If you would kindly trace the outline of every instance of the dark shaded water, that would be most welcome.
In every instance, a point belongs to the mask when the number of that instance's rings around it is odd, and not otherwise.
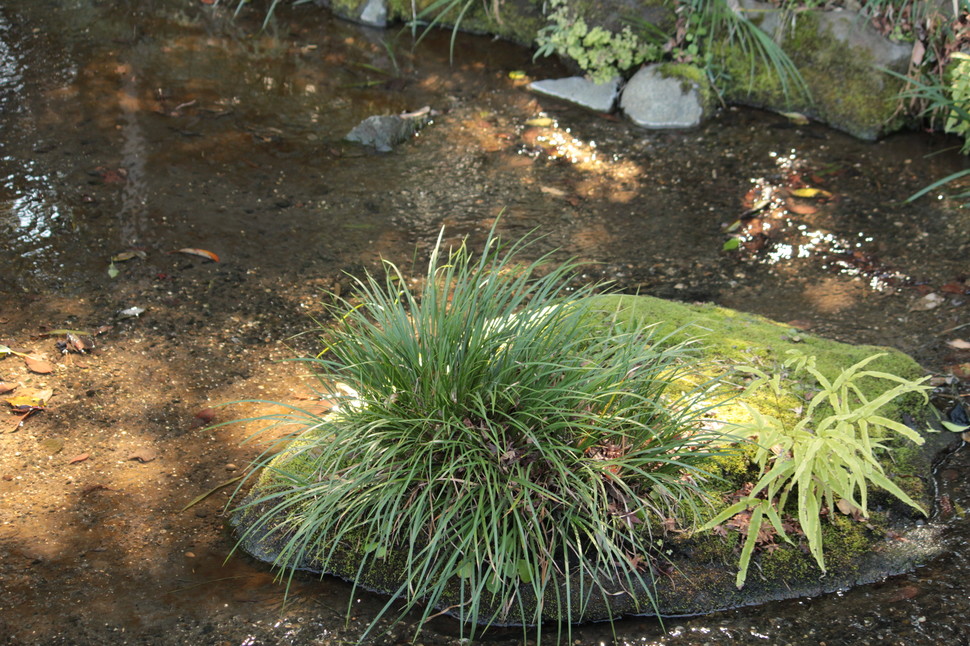
[[[484,38],[461,36],[454,64],[448,65],[447,35],[432,36],[414,53],[404,37],[334,21],[312,7],[283,11],[267,32],[259,32],[255,11],[233,22],[227,10],[194,3],[9,0],[0,7],[0,271],[0,326],[27,302],[42,305],[54,298],[112,302],[112,294],[156,293],[158,309],[181,306],[171,276],[195,261],[167,253],[180,248],[208,249],[222,259],[199,283],[206,316],[251,316],[259,334],[202,327],[200,331],[252,348],[297,329],[317,290],[386,258],[408,267],[445,225],[447,238],[479,240],[501,214],[499,229],[511,238],[535,229],[546,236],[536,249],[582,260],[586,279],[611,279],[621,289],[689,301],[709,301],[770,316],[840,340],[890,345],[911,353],[929,370],[958,369],[970,356],[945,342],[970,337],[966,284],[970,270],[970,212],[941,199],[902,204],[908,194],[965,164],[954,152],[935,154],[956,142],[911,132],[871,145],[819,126],[794,127],[776,114],[731,108],[696,131],[650,132],[533,96],[509,72],[522,70],[528,79],[565,74],[553,62],[532,62],[531,52]],[[300,581],[291,609],[280,615],[281,593],[257,565],[237,560],[221,567],[226,551],[203,555],[195,573],[206,585],[171,583],[172,593],[115,608],[99,633],[99,606],[66,594],[56,581],[18,588],[9,574],[0,612],[0,636],[25,643],[110,643],[121,632],[145,643],[336,643],[357,636],[383,602],[363,595],[348,627],[341,620],[351,591],[341,582]],[[955,508],[947,535],[948,554],[910,575],[826,597],[666,622],[666,635],[654,619],[634,620],[575,629],[575,643],[667,644],[786,643],[870,644],[970,643],[966,508],[970,503],[967,455],[957,454],[942,483]],[[432,125],[390,154],[377,154],[341,140],[363,117],[418,109],[426,104],[439,112]],[[453,643],[458,629],[444,619],[435,621],[421,638],[427,643]],[[105,584],[128,590],[128,569],[105,563]],[[17,615],[25,607],[42,608],[50,619],[46,631]],[[117,262],[118,277],[109,276],[109,258],[134,247],[148,258]],[[746,233],[739,251],[721,251],[731,233]],[[824,188],[823,197],[798,198],[791,189]],[[485,640],[515,644],[518,634],[499,632]],[[931,292],[943,299],[928,310],[918,304]],[[766,200],[767,204],[734,228],[733,223]]]

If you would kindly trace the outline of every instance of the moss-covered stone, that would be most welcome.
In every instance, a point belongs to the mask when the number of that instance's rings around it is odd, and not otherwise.
[[[742,533],[732,530],[691,535],[684,527],[662,527],[658,519],[645,523],[662,541],[662,554],[668,555],[674,567],[670,576],[658,577],[655,589],[630,590],[624,581],[602,582],[616,595],[592,595],[595,586],[585,584],[586,603],[573,603],[571,617],[559,617],[556,603],[543,604],[547,619],[579,621],[653,612],[668,615],[703,613],[718,609],[827,592],[904,572],[938,551],[934,527],[917,523],[913,510],[872,495],[870,508],[877,507],[864,522],[827,509],[823,527],[827,572],[823,577],[813,558],[801,546],[770,540],[757,550],[744,588],[736,589],[734,576]],[[709,305],[689,305],[640,296],[600,296],[592,302],[610,326],[635,327],[656,326],[659,334],[673,339],[700,338],[701,355],[713,361],[709,377],[738,365],[756,365],[768,374],[781,370],[788,349],[815,356],[817,369],[829,377],[875,353],[884,354],[870,367],[912,380],[923,372],[912,359],[895,350],[870,346],[851,346],[815,337],[761,317]],[[352,537],[334,546],[324,541],[306,554],[300,568],[320,571],[322,550],[335,549],[326,571],[382,592],[397,591],[406,568],[406,551],[392,549],[363,572],[358,565],[366,547]],[[921,447],[899,445],[891,455],[881,455],[887,474],[925,507],[932,504],[931,461],[941,447],[938,439]],[[723,477],[709,480],[707,493],[716,504],[726,504],[742,483],[756,477],[742,450],[712,459],[711,471]],[[242,535],[241,547],[258,558],[275,563],[286,537],[285,524],[300,519],[275,518],[284,531],[273,534],[262,528]],[[744,401],[767,416],[798,416],[793,410],[805,401],[796,380],[782,397],[749,397]],[[309,452],[282,452],[273,465],[285,465],[284,471],[313,475],[313,460]],[[287,483],[276,473],[266,469],[250,494],[249,501]],[[920,418],[919,401],[901,401],[888,406],[881,413],[898,421],[906,412]],[[245,532],[267,508],[257,504],[233,516],[238,532]],[[718,417],[743,420],[747,412],[735,402],[718,409]],[[439,604],[445,607],[461,600],[461,581],[454,580]],[[867,397],[873,397],[890,386],[874,378],[862,384]],[[790,496],[786,516],[795,517],[795,496]],[[526,604],[538,603],[524,590]],[[572,599],[578,600],[579,589],[572,589]],[[888,540],[890,534],[907,540]]]
[[[752,21],[778,40],[804,80],[810,96],[800,95],[791,85],[785,86],[772,66],[744,51],[739,44],[723,40],[716,48],[714,56],[724,75],[722,93],[725,100],[781,111],[800,112],[860,138],[871,140],[903,126],[903,118],[899,110],[898,94],[903,88],[903,81],[882,71],[882,67],[905,74],[910,46],[886,40],[873,29],[864,18],[850,12],[803,11],[798,13],[793,23],[781,21],[778,9],[765,3],[749,2],[758,11],[750,13]]]

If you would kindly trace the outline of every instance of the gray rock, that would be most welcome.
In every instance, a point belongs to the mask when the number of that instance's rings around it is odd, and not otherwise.
[[[383,28],[387,26],[387,8],[385,0],[367,0],[367,2],[359,14],[358,21],[364,25]]]
[[[616,77],[607,83],[597,84],[584,77],[573,77],[535,81],[528,86],[532,91],[548,96],[567,101],[597,112],[611,112],[614,108],[620,85],[620,78]]]
[[[373,147],[380,152],[389,152],[398,144],[409,139],[419,130],[429,122],[433,112],[427,107],[415,112],[399,115],[377,115],[366,118],[345,136],[345,140]]]
[[[660,65],[651,65],[641,69],[632,77],[623,90],[620,101],[621,110],[635,123],[642,127],[656,129],[696,127],[700,124],[705,112],[701,90],[697,84],[677,77],[666,77],[662,74]]]

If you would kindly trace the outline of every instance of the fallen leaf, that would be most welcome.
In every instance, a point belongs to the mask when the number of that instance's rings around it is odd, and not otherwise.
[[[892,603],[912,599],[919,594],[920,590],[916,585],[907,585],[899,588],[887,599],[887,603]]]
[[[728,251],[737,250],[740,245],[740,239],[735,237],[728,240],[722,245],[722,251]]]
[[[970,342],[962,339],[956,339],[947,341],[947,345],[957,349],[964,350],[970,350]]]
[[[147,463],[156,459],[157,455],[154,450],[147,448],[143,448],[137,450],[128,456],[127,460],[135,460],[141,463]]]
[[[945,370],[954,376],[960,379],[970,379],[970,361],[965,363],[955,364],[944,366]]]
[[[808,125],[809,119],[804,115],[800,113],[796,112],[779,112],[782,116],[786,117],[789,121],[796,125]]]
[[[73,464],[85,461],[90,457],[88,453],[83,453],[71,458],[68,462],[68,464]]]
[[[798,215],[811,215],[817,213],[818,209],[814,205],[800,203],[792,200],[786,200],[786,206],[787,210]]]
[[[836,506],[843,515],[850,516],[855,520],[858,520],[863,517],[862,510],[854,505],[846,499],[840,499],[836,504]]]
[[[941,305],[945,301],[944,297],[934,292],[932,292],[927,294],[913,303],[910,308],[910,311],[926,311],[931,310]]]
[[[144,250],[131,249],[117,254],[111,257],[111,262],[124,262],[136,258],[147,259],[147,254]]]
[[[551,118],[547,117],[538,117],[527,120],[524,124],[528,126],[539,127],[546,127],[554,125],[555,121]]]
[[[54,365],[47,361],[27,355],[26,354],[23,358],[26,365],[30,371],[40,374],[48,374],[54,371]]]
[[[15,408],[27,407],[34,408],[44,408],[48,400],[53,396],[53,389],[45,389],[43,390],[29,391],[14,397],[8,398],[5,401],[11,406]]]
[[[789,190],[791,195],[802,198],[828,198],[833,197],[831,193],[825,190],[816,188],[806,187]]]
[[[115,278],[121,273],[115,266],[114,262],[110,262],[107,272],[110,278]]]
[[[92,336],[91,331],[59,328],[59,329],[52,330],[45,333],[44,332],[44,336],[59,336],[71,334],[81,336]]]
[[[14,390],[17,386],[13,384],[8,384],[4,382],[0,382],[0,394],[5,394]]]
[[[50,455],[58,454],[64,447],[64,441],[56,438],[45,438],[39,442],[40,446]]]
[[[953,282],[947,283],[941,286],[940,291],[947,293],[957,294],[962,295],[970,292],[970,284],[955,281]]]
[[[172,253],[180,253],[198,256],[209,259],[215,262],[219,262],[219,257],[214,253],[205,249],[193,248],[181,248]]]
[[[195,413],[194,417],[208,424],[214,420],[216,416],[216,410],[210,407],[207,407],[202,409]]]

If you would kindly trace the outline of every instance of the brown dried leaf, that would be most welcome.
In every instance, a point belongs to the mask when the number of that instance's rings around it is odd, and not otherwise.
[[[137,450],[128,456],[127,460],[135,460],[141,463],[147,463],[157,459],[157,454],[153,449],[147,448],[142,448]]]
[[[954,340],[947,341],[947,345],[957,349],[964,350],[970,350],[970,342],[963,339],[952,339]]]
[[[17,384],[9,384],[4,382],[0,382],[0,394],[4,394],[12,391],[17,388]]]
[[[71,458],[68,462],[68,464],[73,464],[85,461],[90,457],[88,453],[83,453],[78,455]]]
[[[196,418],[207,424],[212,422],[216,416],[216,410],[210,407],[206,407],[196,412],[194,416]]]
[[[33,372],[40,374],[48,374],[54,371],[54,365],[47,361],[39,358],[28,355],[24,355],[23,358],[28,369]]]

